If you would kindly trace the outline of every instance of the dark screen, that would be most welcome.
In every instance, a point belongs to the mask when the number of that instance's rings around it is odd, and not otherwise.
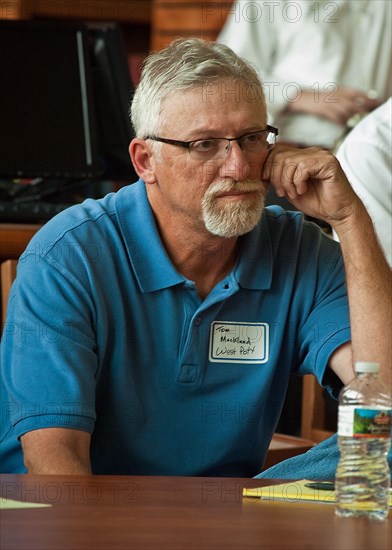
[[[86,33],[81,29],[49,26],[8,25],[3,22],[0,27],[0,176],[21,176],[91,177],[99,174],[99,166],[95,133],[94,106],[86,50]]]
[[[105,175],[108,179],[134,181],[138,178],[131,162],[128,151],[129,144],[134,135],[128,112],[133,94],[134,88],[131,80],[126,50],[122,33],[119,25],[108,23],[89,23],[88,28],[90,43],[90,57],[94,86],[94,93],[101,159]]]

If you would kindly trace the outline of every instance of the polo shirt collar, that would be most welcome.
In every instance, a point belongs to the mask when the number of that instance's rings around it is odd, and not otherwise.
[[[240,257],[234,272],[235,277],[240,287],[250,289],[260,290],[269,289],[272,283],[273,267],[273,253],[268,221],[266,211],[264,211],[261,220],[255,229],[241,237],[240,246]]]
[[[140,179],[137,183],[124,187],[116,195],[116,213],[121,233],[122,233],[129,258],[142,291],[151,292],[187,282],[187,279],[177,272],[166,252],[160,237],[152,211],[148,200],[144,182]],[[273,259],[271,240],[267,220],[267,216],[263,214],[261,221],[251,232],[241,237],[240,248],[240,257],[233,274],[240,287],[251,289],[269,289],[272,281]]]
[[[142,292],[151,292],[186,282],[185,278],[177,272],[166,252],[160,237],[152,211],[148,200],[144,182],[140,180],[134,184],[124,187],[116,195],[116,214],[120,229],[124,239],[130,261]]]

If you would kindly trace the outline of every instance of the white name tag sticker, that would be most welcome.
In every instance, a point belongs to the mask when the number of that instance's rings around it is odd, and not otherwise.
[[[267,363],[269,356],[269,325],[266,323],[240,323],[224,321],[215,321],[211,324],[209,350],[209,360],[212,362],[255,363]]]

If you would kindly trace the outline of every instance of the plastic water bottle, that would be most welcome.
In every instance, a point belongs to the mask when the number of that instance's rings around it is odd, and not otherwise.
[[[340,452],[340,458],[336,473],[336,482],[337,500],[336,513],[340,516],[365,516],[376,519],[385,519],[388,514],[388,506],[390,483],[390,470],[386,459],[391,443],[391,415],[392,401],[388,390],[378,377],[379,363],[359,362],[355,364],[356,377],[341,391],[339,398],[338,433],[338,441]]]

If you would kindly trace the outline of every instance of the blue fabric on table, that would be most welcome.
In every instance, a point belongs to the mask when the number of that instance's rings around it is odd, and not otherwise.
[[[337,433],[331,437],[320,443],[305,453],[283,461],[271,467],[257,475],[256,478],[303,479],[322,480],[334,480],[336,469],[339,458],[339,451],[337,439]],[[391,470],[392,468],[392,447],[388,454],[388,462]]]

